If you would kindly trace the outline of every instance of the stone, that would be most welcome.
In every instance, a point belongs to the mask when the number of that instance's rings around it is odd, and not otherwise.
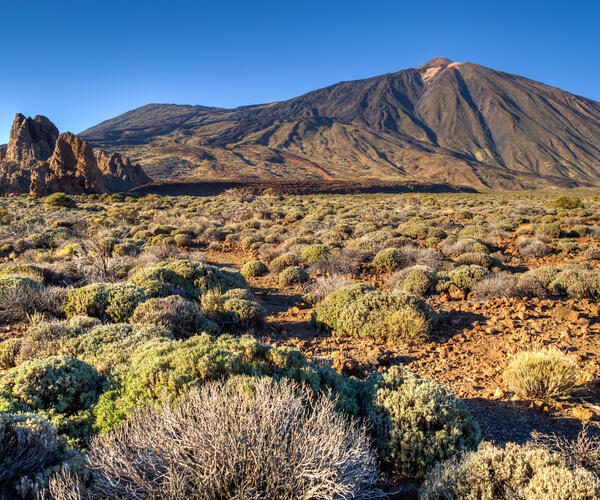
[[[0,161],[1,161],[5,158],[7,151],[7,145],[0,145]]]
[[[465,294],[463,290],[460,289],[460,288],[453,284],[451,284],[448,289],[448,294],[449,294],[451,298],[458,300],[462,300],[465,298]]]
[[[564,306],[558,305],[553,312],[553,316],[556,320],[563,321],[571,321],[573,322],[578,320],[580,316],[579,312]]]

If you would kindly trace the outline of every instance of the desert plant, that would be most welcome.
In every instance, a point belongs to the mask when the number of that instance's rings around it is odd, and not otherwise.
[[[490,276],[490,273],[484,267],[477,265],[462,265],[450,271],[448,276],[451,283],[452,283],[462,290],[472,290],[477,283]]]
[[[66,194],[62,192],[58,192],[50,195],[44,198],[43,200],[45,204],[56,207],[71,208],[75,207],[76,203],[74,199]]]
[[[14,414],[0,413],[0,454],[2,461],[0,468],[0,498],[5,499],[26,498],[34,498],[42,492],[49,475],[53,469],[60,466],[66,453],[66,445],[58,436],[53,426],[47,421],[33,414]]]
[[[405,264],[405,260],[404,256],[400,250],[395,248],[386,248],[388,249],[381,250],[376,254],[372,262],[373,268],[381,272],[393,272],[400,268]]]
[[[248,378],[240,377],[225,383],[211,383],[191,393],[174,408],[170,406],[139,412],[112,434],[98,437],[92,444],[86,459],[88,467],[96,472],[87,493],[95,497],[158,497],[175,499],[202,498],[370,498],[382,495],[376,490],[377,474],[376,458],[364,428],[346,420],[334,410],[336,404],[328,398],[314,398],[311,390],[289,382],[275,383],[267,378]],[[54,491],[64,491],[59,479],[53,485]]]
[[[500,500],[508,498],[519,500],[540,500],[549,498],[564,499],[590,499],[597,498],[599,487],[597,479],[590,473],[581,468],[569,469],[562,462],[559,456],[543,449],[509,443],[502,449],[484,441],[477,451],[468,453],[461,459],[454,459],[438,465],[432,472],[420,489],[420,498],[424,500],[445,499],[452,500],[473,499]]]
[[[298,265],[300,261],[298,257],[294,254],[290,253],[285,253],[275,258],[271,261],[269,266],[272,271],[278,273],[289,267]]]
[[[303,296],[304,300],[309,303],[315,305],[322,301],[326,296],[333,292],[349,286],[352,284],[350,280],[341,275],[332,275],[330,276],[322,276],[318,277],[308,293]]]
[[[413,374],[398,367],[394,367],[386,373],[375,378],[374,391],[372,402],[371,417],[375,423],[376,439],[386,465],[396,471],[411,477],[422,478],[439,461],[476,448],[480,440],[479,428],[470,415],[464,403],[442,387],[428,380],[419,378]]]
[[[194,303],[180,296],[170,296],[159,298],[153,298],[139,304],[131,316],[130,321],[135,324],[144,324],[156,325],[171,331],[176,338],[186,338],[197,333],[201,328],[205,320],[204,316],[198,306]]]
[[[279,280],[279,287],[284,288],[290,286],[290,285],[301,284],[309,281],[309,276],[307,272],[302,268],[298,266],[291,266],[284,269],[279,275],[278,282]]]
[[[543,399],[568,395],[575,386],[578,368],[573,359],[559,350],[554,348],[540,349],[520,352],[513,356],[503,374],[504,379],[509,387],[520,396]]]
[[[384,293],[363,285],[354,285],[347,288],[336,291],[327,296],[317,307],[315,311],[315,322],[318,327],[332,330],[339,335],[345,335],[391,341],[403,341],[412,343],[424,340],[430,331],[431,324],[437,320],[437,315],[426,303],[408,294],[401,292]]]
[[[255,277],[262,276],[268,272],[268,268],[263,262],[256,260],[252,260],[245,263],[240,270],[241,276],[250,277]]]
[[[330,255],[331,251],[327,245],[319,244],[315,244],[303,247],[300,252],[302,259],[308,264],[312,264],[318,261],[326,259]]]

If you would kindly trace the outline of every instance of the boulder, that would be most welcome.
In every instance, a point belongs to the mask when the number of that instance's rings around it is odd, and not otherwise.
[[[5,143],[4,145],[0,145],[0,161],[1,161],[5,158],[7,150],[7,146]]]
[[[96,157],[98,167],[102,174],[106,188],[112,192],[127,191],[135,187],[152,182],[152,178],[148,177],[141,167],[136,164],[132,164],[129,158],[118,153],[112,153],[108,154],[101,150],[97,150]]]

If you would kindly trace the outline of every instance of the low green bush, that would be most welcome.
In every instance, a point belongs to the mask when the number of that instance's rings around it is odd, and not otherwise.
[[[331,252],[329,246],[321,244],[315,244],[303,247],[300,252],[302,258],[307,264],[311,264],[328,258]]]
[[[394,471],[410,477],[421,479],[439,462],[453,456],[476,449],[481,438],[479,428],[463,402],[441,386],[428,380],[419,378],[413,374],[394,366],[386,374],[378,376],[374,382],[374,390],[372,402],[372,419],[375,423],[376,437],[385,464]]]
[[[488,270],[481,266],[472,264],[474,265],[461,265],[449,272],[448,277],[451,283],[452,283],[462,290],[472,290],[476,284],[491,275]]]
[[[354,285],[329,294],[315,309],[315,322],[318,327],[333,330],[336,334],[387,341],[403,341],[409,343],[419,343],[426,339],[433,323],[437,322],[437,313],[423,301],[411,295],[401,292],[395,292],[387,293],[378,291],[371,287],[363,285]]]
[[[214,290],[203,295],[201,301],[202,309],[209,319],[220,325],[238,328],[247,328],[255,324],[262,322],[263,316],[263,310],[248,290],[242,289],[233,289],[224,293]]]
[[[58,192],[50,195],[44,198],[43,201],[45,204],[56,207],[71,208],[76,206],[75,200],[71,197],[62,192]]]
[[[273,271],[278,273],[289,267],[296,266],[298,265],[300,261],[298,257],[294,254],[290,253],[286,253],[279,256],[272,260],[269,267]]]
[[[199,332],[206,321],[206,319],[197,305],[191,301],[179,296],[167,296],[169,297],[153,298],[141,303],[137,306],[130,319],[133,324],[146,324],[159,326],[172,332],[176,338],[186,338]]]
[[[307,272],[302,268],[298,266],[292,266],[284,269],[279,275],[278,282],[279,280],[279,286],[283,288],[290,286],[290,285],[301,284],[309,281],[309,276]]]
[[[401,251],[395,248],[386,248],[388,249],[381,250],[376,254],[372,262],[372,265],[374,269],[380,272],[387,272],[387,273],[395,271],[406,264],[404,256]]]
[[[257,277],[262,276],[268,272],[268,268],[263,262],[256,260],[252,260],[245,263],[240,270],[240,273],[245,277]]]

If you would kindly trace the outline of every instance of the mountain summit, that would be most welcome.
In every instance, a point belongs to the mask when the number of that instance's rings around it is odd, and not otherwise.
[[[92,127],[80,135],[97,147],[126,154],[139,163],[156,179],[234,177],[238,178],[343,179],[372,178],[448,182],[482,189],[588,185],[600,183],[600,103],[525,78],[466,62],[454,62],[444,57],[436,57],[422,66],[366,79],[338,83],[286,101],[228,109],[211,107],[149,104]]]

